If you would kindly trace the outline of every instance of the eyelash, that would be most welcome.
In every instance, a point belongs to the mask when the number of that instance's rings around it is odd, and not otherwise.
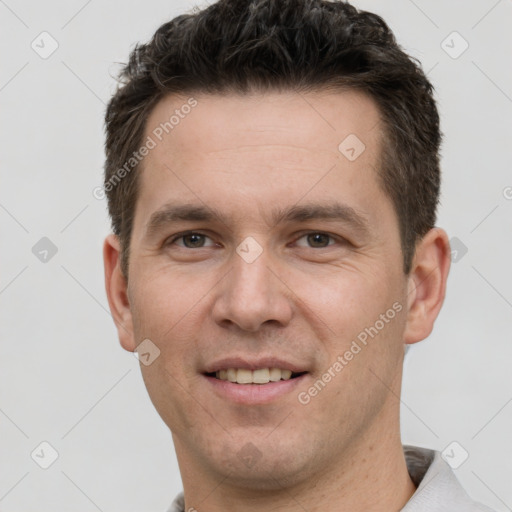
[[[186,236],[193,235],[199,235],[204,237],[209,238],[206,234],[196,231],[188,231],[176,235],[169,239],[164,244],[165,246],[169,246],[174,244],[177,240],[182,239]],[[309,231],[304,233],[298,238],[294,241],[297,241],[309,235],[321,235],[328,236],[332,240],[337,241],[340,243],[348,243],[345,239],[332,235],[328,233],[317,231]],[[313,249],[325,249],[335,244],[329,244],[324,247],[307,247]],[[183,247],[179,246],[183,249],[187,249],[191,250],[196,249],[203,249],[208,247],[199,247],[195,248]]]

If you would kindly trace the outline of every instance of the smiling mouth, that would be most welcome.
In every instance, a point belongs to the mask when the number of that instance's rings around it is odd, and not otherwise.
[[[308,372],[293,372],[287,369],[273,368],[264,368],[253,370],[242,368],[230,368],[205,374],[208,376],[220,380],[227,381],[238,384],[267,384],[270,382],[277,382],[281,380],[290,380],[301,376]]]

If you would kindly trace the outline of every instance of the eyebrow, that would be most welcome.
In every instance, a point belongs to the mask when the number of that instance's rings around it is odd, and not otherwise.
[[[271,212],[272,225],[288,222],[304,222],[314,220],[328,220],[342,222],[366,235],[370,233],[369,224],[366,218],[350,206],[336,202],[324,204],[313,203],[293,206],[285,208],[274,208]],[[201,205],[168,203],[152,214],[146,225],[146,234],[149,238],[167,225],[177,222],[211,222],[216,221],[227,225],[227,218],[217,209]]]

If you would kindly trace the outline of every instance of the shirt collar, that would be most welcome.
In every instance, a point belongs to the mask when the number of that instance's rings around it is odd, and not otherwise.
[[[464,490],[454,474],[453,470],[443,458],[440,452],[420,447],[404,445],[403,449],[409,474],[417,489],[405,506],[400,512],[493,512],[488,508],[473,501]]]

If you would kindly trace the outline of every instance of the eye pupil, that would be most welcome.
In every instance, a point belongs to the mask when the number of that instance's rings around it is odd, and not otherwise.
[[[319,242],[320,246],[324,246],[328,245],[329,239],[328,235],[327,235],[320,233],[316,233],[308,235],[308,242],[312,245],[318,248],[318,244]],[[327,244],[322,244],[322,238],[326,243]]]
[[[204,239],[200,238],[204,236],[200,234],[190,234],[184,236],[183,239],[184,242],[187,247],[189,246],[186,241],[191,239],[195,239],[196,240],[191,242],[193,248],[197,246],[198,238],[200,243]],[[201,245],[199,242],[199,246]]]

